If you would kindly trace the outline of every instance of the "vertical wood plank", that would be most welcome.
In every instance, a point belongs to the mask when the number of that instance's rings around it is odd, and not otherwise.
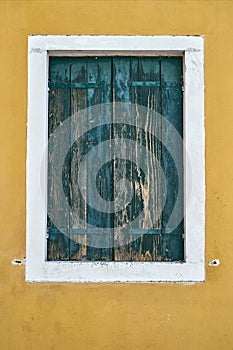
[[[86,167],[89,175],[92,171],[92,163],[104,165],[106,157],[110,159],[110,149],[103,145],[102,142],[106,140],[110,140],[111,132],[111,126],[109,122],[111,119],[111,107],[103,105],[112,101],[111,80],[112,82],[111,58],[96,57],[94,58],[88,58],[87,69],[87,82],[93,84],[98,84],[99,87],[89,88],[87,93],[88,107],[101,104],[98,109],[98,115],[90,109],[88,113],[88,121],[91,125],[93,118],[98,118],[102,125],[106,119],[109,123],[104,127],[99,127],[88,132],[88,149],[90,150],[94,147],[98,146],[91,159],[91,156]],[[102,167],[95,185],[90,181],[90,177],[88,175],[87,189],[87,195],[88,203],[90,203],[93,198],[93,186],[97,186],[98,193],[106,203],[108,212],[102,212],[101,207],[98,211],[88,204],[87,215],[88,224],[96,227],[100,234],[87,236],[87,256],[88,260],[112,260],[112,248],[108,248],[111,246],[112,237],[110,233],[111,223],[111,216],[110,212],[111,202],[111,183],[112,169],[111,162]]]
[[[72,207],[72,211],[75,215],[70,215],[70,228],[74,230],[82,228],[84,231],[86,227],[87,211],[86,207],[87,199],[87,166],[84,159],[82,163],[82,181],[77,182],[77,174],[80,169],[78,167],[80,157],[86,153],[87,146],[85,140],[82,140],[85,142],[78,142],[78,144],[73,145],[71,153],[71,168],[70,191],[70,204]],[[87,256],[87,243],[86,234],[80,235],[73,235],[73,238],[70,242],[70,260],[86,260]],[[87,83],[87,58],[71,58],[71,83]],[[87,89],[73,88],[71,91],[71,114],[77,113],[83,109],[87,109]],[[71,131],[75,136],[79,127],[79,123],[88,123],[84,120],[82,121],[78,119],[77,121],[77,125],[71,125]],[[82,189],[78,188],[81,182]]]
[[[139,105],[147,108],[148,119],[145,126],[149,133],[145,133],[145,131],[137,128],[136,139],[141,143],[137,145],[135,150],[137,162],[139,164],[144,161],[146,164],[147,173],[145,174],[147,181],[145,184],[139,181],[141,194],[144,205],[144,216],[138,227],[143,232],[147,229],[156,229],[157,231],[161,229],[161,220],[160,215],[162,203],[161,182],[160,166],[161,158],[161,145],[159,141],[152,136],[151,121],[154,116],[153,112],[160,112],[160,107],[161,103],[159,83],[160,83],[160,71],[159,58],[134,58],[132,62],[132,74],[131,79],[140,83],[145,82],[157,82],[159,86],[135,86],[132,90],[132,102]],[[147,234],[142,234],[142,236],[132,243],[133,250],[132,254],[133,260],[140,261],[149,261],[160,260],[160,242],[159,235]],[[140,152],[141,145],[145,146],[148,153]],[[161,126],[160,122],[156,121],[156,128],[160,130]],[[139,125],[140,114],[136,119]],[[149,151],[154,154],[152,158]]]
[[[126,124],[130,125],[131,117],[131,110],[128,104],[131,98],[130,91],[130,86],[129,84],[130,80],[131,58],[127,57],[115,57],[113,60],[113,100],[118,103],[122,103],[122,114],[125,125],[118,122],[115,118],[115,112],[113,109],[113,139],[125,139],[130,137],[130,129]],[[132,259],[131,252],[131,245],[129,242],[130,235],[122,230],[124,224],[128,224],[132,213],[130,207],[127,212],[126,207],[118,211],[115,204],[114,229],[114,239],[115,243],[114,252],[114,259],[117,261],[129,261]],[[125,204],[127,202],[127,198],[131,196],[130,190],[129,186],[124,186],[126,178],[127,179],[132,182],[131,166],[125,161],[130,158],[130,150],[125,147],[120,147],[119,150],[120,157],[115,159],[113,171],[114,179],[114,198],[116,202],[119,201]]]
[[[165,229],[175,204],[179,188],[178,187],[178,175],[174,161],[169,153],[163,145],[162,154],[162,165],[166,180],[167,196],[163,212],[162,224],[163,230],[162,234],[163,246],[163,260],[183,260],[184,256],[184,243],[181,235],[184,233],[184,223],[182,219],[178,227],[173,230],[172,234],[166,235]],[[161,60],[162,97],[162,115],[176,128],[182,139],[183,135],[183,115],[182,92],[182,57],[162,57]],[[179,159],[179,163],[183,165],[183,157],[182,150],[179,150],[163,129],[163,144],[170,145],[173,149]],[[179,204],[176,215],[182,218],[183,216],[183,178],[180,179],[182,195],[182,199]]]
[[[49,235],[47,249],[48,253],[47,260],[65,260],[69,259],[69,236],[68,232],[69,228],[68,226],[69,218],[65,218],[62,211],[63,207],[62,198],[59,197],[59,192],[57,188],[58,184],[54,181],[56,170],[56,165],[54,162],[54,156],[52,150],[48,149],[48,212],[53,213],[53,217],[58,226],[63,227],[65,221],[67,227],[63,228],[66,230],[66,235],[60,232],[52,221],[48,218],[47,226]],[[49,93],[49,123],[48,127],[49,133],[48,137],[52,136],[56,128],[62,125],[63,121],[70,116],[70,90],[68,87],[70,80],[70,64],[68,58],[56,58],[50,57],[49,79],[51,85]],[[69,163],[68,166],[68,171],[64,174],[63,183],[63,187],[68,197],[69,190],[68,192]],[[56,83],[62,83],[67,85],[67,88],[56,87]],[[56,148],[62,147],[61,143],[54,146],[56,152]]]

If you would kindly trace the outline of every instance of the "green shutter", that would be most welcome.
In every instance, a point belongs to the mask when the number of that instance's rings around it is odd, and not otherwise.
[[[49,68],[49,138],[53,133],[55,128],[74,113],[92,106],[110,102],[123,103],[124,123],[120,124],[115,120],[114,105],[109,109],[103,109],[103,113],[108,113],[113,123],[89,130],[81,141],[71,145],[64,162],[63,190],[72,209],[78,212],[83,221],[98,228],[104,228],[106,233],[111,228],[116,228],[124,222],[128,222],[140,213],[147,200],[150,210],[146,218],[147,222],[146,229],[140,220],[137,228],[118,236],[116,230],[109,234],[102,234],[103,245],[108,246],[114,240],[118,240],[119,246],[112,248],[95,248],[92,243],[99,239],[99,234],[85,235],[85,227],[81,227],[75,240],[70,234],[76,230],[77,224],[69,213],[64,235],[48,218],[48,260],[65,260],[165,261],[184,260],[184,244],[183,240],[184,226],[183,221],[170,233],[165,229],[177,198],[178,188],[178,176],[175,164],[168,150],[162,143],[169,144],[169,140],[159,140],[138,127],[130,127],[131,117],[138,118],[135,105],[140,105],[159,113],[171,123],[182,137],[183,133],[182,64],[182,57],[75,57],[69,58],[51,57]],[[89,176],[92,169],[92,162],[90,158],[83,166],[82,172],[83,176],[82,183],[85,189],[81,197],[76,178],[78,160],[99,144],[98,150],[95,154],[95,160],[102,164],[103,153],[109,152],[109,160],[112,152],[101,146],[101,142],[120,137],[137,141],[136,149],[124,149],[122,158],[111,160],[101,167],[96,184],[99,193],[109,204],[112,209],[117,183],[122,179],[126,179],[132,183],[134,196],[125,210],[112,213],[100,213],[89,205],[93,193]],[[57,197],[56,185],[53,180],[53,156],[49,149],[48,164],[48,205],[59,220],[59,211],[61,198]],[[134,163],[127,161],[133,151],[136,156],[136,163],[147,162],[149,184],[145,183],[145,176]],[[157,164],[161,164],[166,180],[167,196],[163,211],[162,209],[164,192],[161,169]],[[142,145],[152,151],[155,156],[153,161],[139,150]],[[156,125],[163,138],[166,138],[163,122],[159,120]],[[183,217],[183,197],[179,203],[177,216]],[[118,195],[127,197],[126,188],[119,187]],[[179,147],[177,156],[182,164],[182,151]],[[93,117],[90,110],[86,123],[90,123]],[[74,126],[70,124],[70,139],[75,130]],[[125,102],[133,102],[132,108],[128,108]],[[183,194],[183,179],[181,179],[182,192]],[[156,215],[162,210],[162,216]]]

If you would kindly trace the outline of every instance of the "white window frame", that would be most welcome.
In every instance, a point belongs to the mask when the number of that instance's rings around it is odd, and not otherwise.
[[[51,282],[152,282],[200,282],[205,280],[204,251],[205,221],[205,165],[204,148],[205,144],[204,123],[204,38],[200,36],[75,36],[55,35],[41,36],[29,36],[28,49],[28,127],[27,150],[27,202],[26,281]],[[187,189],[192,187],[192,193],[185,215],[185,262],[116,262],[46,261],[47,249],[46,225],[47,215],[46,207],[43,198],[47,198],[47,161],[46,152],[48,140],[48,69],[49,55],[98,55],[122,55],[132,52],[136,55],[184,55],[184,110],[183,114],[184,142],[189,159],[194,166],[194,176],[192,176],[190,168],[186,167],[187,161],[185,154],[184,159],[185,206],[187,203]]]

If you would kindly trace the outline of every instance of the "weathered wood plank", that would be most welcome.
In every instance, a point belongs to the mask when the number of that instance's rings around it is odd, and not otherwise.
[[[133,58],[132,65],[131,79],[141,83],[133,84],[132,93],[132,102],[141,106],[147,108],[148,118],[144,130],[138,128],[136,138],[141,143],[136,146],[135,150],[138,165],[144,161],[146,165],[147,172],[145,176],[147,180],[144,185],[140,179],[140,172],[139,175],[139,180],[141,195],[143,199],[144,211],[144,216],[137,226],[143,231],[149,229],[161,229],[161,224],[160,215],[162,205],[160,183],[161,176],[159,167],[161,159],[161,143],[151,135],[155,132],[150,123],[154,116],[153,112],[160,112],[160,106],[161,102],[159,84],[160,86],[160,71],[159,58],[151,58]],[[141,237],[132,243],[132,259],[138,261],[152,261],[160,259],[159,244],[159,235],[147,234],[143,234]],[[155,126],[158,130],[162,127],[158,119]],[[141,145],[145,146],[146,153],[140,151]],[[140,115],[137,115],[137,122],[139,126]],[[134,210],[136,210],[137,203],[135,201],[134,206]],[[147,81],[152,82],[147,86]],[[144,133],[146,129],[149,133]],[[152,158],[150,151],[154,155]]]
[[[165,145],[169,145],[173,150],[182,167],[183,163],[183,149],[179,145],[175,145],[173,141],[164,128],[163,129],[163,135],[162,164],[166,180],[166,184],[167,196],[163,212],[162,223],[163,230],[162,234],[163,256],[163,260],[183,260],[184,256],[184,243],[181,235],[184,233],[184,223],[182,219],[180,223],[173,231],[174,235],[166,235],[165,230],[174,207],[177,198],[178,190],[182,193],[178,207],[175,215],[178,217],[183,218],[183,168],[181,172],[180,184],[181,188],[179,190],[178,173],[174,160],[164,146]],[[182,92],[182,57],[163,57],[161,61],[162,97],[162,115],[176,128],[182,139],[183,135],[183,115]],[[163,87],[169,82],[173,82],[174,86]]]
[[[127,197],[131,198],[130,187],[125,185],[126,180],[132,181],[132,175],[131,166],[125,161],[129,159],[131,150],[124,146],[119,146],[119,158],[116,154],[115,161],[113,162],[114,188],[115,211],[114,222],[114,239],[115,243],[114,254],[114,259],[117,261],[131,261],[131,245],[129,242],[130,237],[128,233],[123,231],[123,226],[129,223],[132,215],[131,206],[126,209]],[[129,138],[131,130],[126,124],[130,125],[131,117],[131,108],[129,107],[130,97],[130,86],[129,84],[130,80],[131,58],[124,57],[115,57],[113,60],[113,100],[118,103],[117,109],[120,103],[122,108],[121,112],[124,122],[125,123],[120,123],[115,117],[115,112],[113,109],[113,139],[118,140]],[[117,203],[122,203],[122,207],[117,208]]]
[[[90,152],[95,147],[95,152],[89,158],[87,166],[88,177],[87,184],[87,198],[88,202],[87,215],[88,224],[98,228],[102,233],[100,234],[87,236],[87,260],[112,260],[112,248],[111,248],[113,238],[110,232],[111,225],[111,216],[110,212],[111,204],[111,189],[112,167],[111,163],[106,163],[105,158],[111,159],[110,148],[101,143],[106,140],[110,141],[111,133],[111,126],[109,122],[112,113],[111,106],[104,105],[112,101],[112,92],[111,88],[112,76],[112,71],[111,58],[99,58],[88,58],[87,69],[87,83],[99,84],[102,88],[88,88],[87,95],[88,107],[99,105],[97,114],[95,108],[89,110],[88,115],[88,121],[91,126],[93,118],[97,119],[102,124],[107,121],[106,127],[98,127],[88,132],[88,148]],[[96,187],[100,197],[105,201],[106,207],[104,211],[101,205],[95,209],[91,203],[99,203],[95,200],[94,193]],[[93,164],[98,164],[102,165],[99,174],[94,184],[90,176],[92,170]]]
[[[70,191],[70,203],[73,215],[70,215],[70,228],[74,230],[76,228],[85,230],[86,226],[87,214],[86,204],[87,200],[87,166],[84,159],[82,163],[82,179],[78,184],[77,178],[77,174],[80,169],[78,166],[80,158],[86,153],[87,146],[85,140],[81,141],[74,145],[73,145],[71,153],[71,168]],[[87,256],[87,242],[86,235],[73,235],[70,244],[70,260],[86,260]],[[86,58],[72,58],[71,73],[71,82],[72,86],[77,83],[80,84],[87,82],[87,62]],[[87,89],[73,88],[71,91],[71,114],[77,113],[82,110],[87,108]],[[75,119],[77,124],[71,126],[71,131],[74,136],[76,136],[79,123],[88,123],[85,120]],[[83,188],[79,188],[80,183]]]
[[[53,150],[48,149],[48,212],[53,214],[52,215],[54,223],[48,218],[47,226],[49,235],[47,249],[48,253],[47,260],[65,260],[69,259],[69,232],[68,234],[69,213],[63,214],[63,202],[58,189],[59,184],[55,182],[56,165],[54,161],[54,151],[63,146],[59,143],[56,144],[56,140],[54,138],[54,146]],[[48,137],[50,138],[53,134],[56,128],[60,126],[70,115],[70,90],[67,88],[56,88],[56,87],[49,90],[49,119],[48,128],[49,132]],[[70,63],[68,58],[50,58],[49,79],[51,83],[55,82],[68,84],[70,80]],[[68,186],[69,170],[69,165],[68,163],[67,170],[64,174],[63,181],[63,187],[67,197],[69,194]],[[58,231],[51,233],[50,229],[56,230],[56,225],[59,227],[64,227],[68,230],[64,234]]]

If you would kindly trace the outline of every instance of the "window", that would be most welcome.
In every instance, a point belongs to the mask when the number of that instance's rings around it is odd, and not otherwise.
[[[34,36],[29,38],[29,92],[28,117],[27,202],[27,259],[26,280],[33,281],[204,281],[204,142],[203,83],[203,37],[144,37]]]

